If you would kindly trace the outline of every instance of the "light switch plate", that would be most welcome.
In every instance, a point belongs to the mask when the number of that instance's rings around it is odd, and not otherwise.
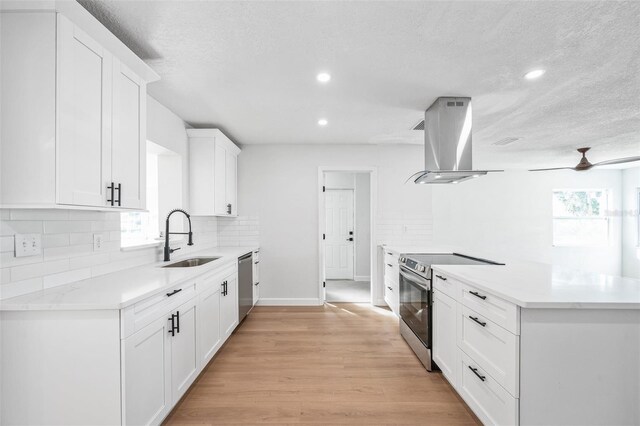
[[[42,243],[40,234],[16,234],[14,239],[15,241],[15,257],[36,256],[42,254]]]
[[[103,249],[103,235],[101,234],[94,234],[93,237],[93,250],[95,251],[99,251]]]

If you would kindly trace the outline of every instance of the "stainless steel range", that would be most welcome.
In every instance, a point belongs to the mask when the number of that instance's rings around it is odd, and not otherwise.
[[[499,265],[499,263],[454,253],[443,253],[441,254],[401,254],[399,259],[400,267],[399,277],[400,289],[400,333],[428,371],[438,370],[437,366],[432,359],[432,305],[433,301],[432,292],[432,272],[431,265]]]

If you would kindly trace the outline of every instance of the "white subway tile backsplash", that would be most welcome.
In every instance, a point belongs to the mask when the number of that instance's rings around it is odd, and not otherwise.
[[[161,261],[162,247],[150,247],[125,251],[120,250],[120,213],[54,209],[38,210],[14,210],[0,209],[0,299],[16,296],[124,269]],[[257,217],[242,216],[237,218],[192,217],[195,246],[186,246],[186,239],[171,242],[172,248],[181,247],[180,255],[220,245],[233,246],[257,244],[259,239],[259,221]],[[43,254],[38,256],[14,258],[14,237],[15,233],[42,233]],[[103,235],[103,245],[101,251],[93,251],[93,234]]]
[[[82,221],[63,220],[59,221],[44,221],[44,233],[51,234],[67,233],[76,232],[91,232],[91,222],[87,221]]]
[[[12,236],[16,234],[41,234],[43,231],[43,225],[41,221],[10,221],[2,220],[0,223],[0,236]]]

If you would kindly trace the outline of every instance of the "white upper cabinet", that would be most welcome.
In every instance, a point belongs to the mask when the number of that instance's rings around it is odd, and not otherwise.
[[[115,193],[121,207],[145,209],[146,190],[146,83],[117,59],[115,59],[113,70],[113,112],[112,116],[113,132],[111,151],[112,162],[111,171],[111,181],[115,186]]]
[[[56,142],[57,174],[57,200],[59,204],[94,206],[104,206],[108,197],[107,188],[110,184],[111,172],[111,130],[112,72],[113,65],[112,56],[95,41],[61,15],[58,15],[57,66],[57,111],[58,133]]]
[[[0,147],[1,177],[0,206],[29,208],[67,206],[101,209],[122,208],[145,209],[146,129],[146,83],[157,79],[157,75],[96,21],[83,21],[83,29],[62,14],[51,11],[1,13],[2,49],[0,53],[2,80],[1,118],[3,125]]]
[[[218,129],[187,129],[190,143],[190,195],[191,211],[193,215],[237,216],[237,160],[240,150],[235,144]]]

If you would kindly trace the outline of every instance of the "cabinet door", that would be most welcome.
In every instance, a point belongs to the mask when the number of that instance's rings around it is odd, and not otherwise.
[[[176,331],[174,335],[170,337],[171,343],[171,383],[172,395],[174,404],[178,401],[193,382],[197,376],[199,366],[196,345],[196,297],[177,308],[172,314],[176,314]]]
[[[225,278],[227,291],[222,293],[221,302],[221,328],[222,334],[225,339],[232,333],[238,323],[238,306],[237,283],[237,275],[235,274]]]
[[[106,206],[108,195],[107,187],[110,183],[111,175],[111,130],[112,56],[97,43],[58,13],[57,68],[57,91],[56,96],[57,118],[56,161],[57,191],[57,203],[62,204],[92,206]]]
[[[214,211],[216,215],[227,215],[226,188],[226,150],[221,143],[215,143],[214,164]]]
[[[200,294],[197,308],[198,328],[198,350],[200,366],[203,367],[208,363],[219,348],[221,344],[220,309],[220,301],[221,293],[220,288],[216,284],[214,287]]]
[[[457,376],[455,373],[456,363],[457,342],[456,337],[457,302],[453,299],[435,290],[434,295],[433,318],[434,318],[433,331],[433,338],[434,360],[440,368],[445,376],[455,388]]]
[[[121,189],[114,193],[120,207],[141,209],[145,208],[146,154],[146,83],[119,61],[114,58],[113,75],[113,129],[111,159],[112,157],[111,180]]]
[[[255,306],[259,299],[260,280],[259,273],[259,260],[254,260],[253,275],[253,305]],[[254,252],[254,259],[257,258],[257,252]]]
[[[227,212],[233,216],[237,215],[237,156],[227,151],[226,156],[226,186],[225,191]]]
[[[159,424],[172,407],[171,388],[171,338],[169,334],[169,322],[163,316],[123,341],[122,350],[123,411],[123,424],[136,425]]]

